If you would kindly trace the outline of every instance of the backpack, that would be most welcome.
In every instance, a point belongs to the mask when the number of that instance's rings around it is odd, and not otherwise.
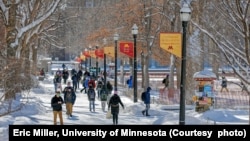
[[[103,93],[101,95],[101,101],[106,101],[107,99],[107,94]]]
[[[116,107],[120,105],[118,105],[119,103],[119,97],[117,96],[113,96],[112,98],[111,96],[111,100],[110,103],[111,101],[111,106]]]
[[[142,92],[141,96],[141,100],[144,101],[145,101],[146,97],[146,92],[144,92],[146,91]]]
[[[126,81],[127,85],[129,84],[129,79]]]
[[[111,84],[109,82],[107,85],[107,89],[111,91],[113,90],[113,88]]]
[[[93,89],[89,89],[88,94],[90,99],[94,99],[95,97],[95,91]]]
[[[165,77],[162,81],[163,85],[164,84],[166,83],[166,79]]]
[[[103,84],[102,83],[101,81],[98,81],[97,88],[100,89],[101,89]]]
[[[89,80],[88,82],[88,86],[93,86],[91,87],[95,88],[95,82],[93,80]]]

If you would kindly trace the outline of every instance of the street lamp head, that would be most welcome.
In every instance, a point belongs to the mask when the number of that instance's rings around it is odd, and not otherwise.
[[[186,3],[184,3],[184,4],[180,11],[180,15],[181,21],[190,21],[191,17],[191,9],[190,9],[188,4]]]
[[[132,33],[133,35],[137,35],[138,33],[138,28],[136,24],[134,24],[132,28]]]
[[[105,37],[103,40],[104,45],[105,44],[107,43],[107,39]]]
[[[119,37],[119,36],[116,32],[114,35],[114,40],[117,41]]]

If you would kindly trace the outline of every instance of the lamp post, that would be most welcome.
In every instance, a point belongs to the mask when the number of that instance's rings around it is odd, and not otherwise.
[[[136,56],[137,58],[136,51],[136,40],[138,32],[138,28],[136,24],[134,24],[132,28],[132,32],[134,40],[134,72],[133,79],[134,93],[134,102],[137,102],[137,63]]]
[[[88,57],[85,56],[85,71],[87,71],[87,67]],[[88,51],[85,47],[85,52],[87,52]]]
[[[96,81],[98,78],[98,56],[96,56]],[[98,46],[96,46],[96,50],[98,50]]]
[[[91,60],[91,55],[89,58],[89,72],[91,72],[92,63]],[[89,46],[89,53],[91,49],[91,46]]]
[[[104,89],[106,95],[107,93],[107,79],[106,66],[106,55],[104,51],[104,73],[103,71],[104,79]],[[105,37],[103,40],[104,44],[105,46],[107,42],[106,38]]]
[[[179,120],[179,124],[181,125],[185,125],[185,90],[186,82],[185,84],[186,78],[186,32],[187,24],[190,19],[191,15],[191,11],[188,5],[185,3],[181,9],[180,12],[180,16],[182,23],[183,30],[182,47],[182,53],[181,70],[181,74],[180,91],[180,107]]]
[[[117,94],[117,42],[119,38],[119,36],[116,32],[114,35],[115,47],[115,73],[114,86],[114,93]]]

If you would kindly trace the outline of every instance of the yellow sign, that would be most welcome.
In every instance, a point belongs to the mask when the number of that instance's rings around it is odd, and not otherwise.
[[[96,58],[95,51],[96,50],[90,50],[89,53],[91,57]]]
[[[84,55],[81,55],[80,58],[81,60],[85,61],[85,59],[86,59]]]
[[[181,43],[182,45],[181,38],[181,33],[177,33],[177,32],[175,33],[160,33],[160,47],[169,52],[172,54],[176,55],[176,56],[181,58],[182,56],[182,48]]]
[[[115,56],[115,52],[114,54],[115,50],[114,52],[114,47],[110,46],[112,47],[104,47],[104,53],[109,56],[114,58]]]

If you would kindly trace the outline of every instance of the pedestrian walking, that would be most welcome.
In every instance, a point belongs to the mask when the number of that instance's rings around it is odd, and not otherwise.
[[[241,82],[242,91],[241,89],[242,93],[243,91],[247,91],[247,87],[245,86],[243,82]]]
[[[107,87],[107,95],[108,93],[107,98],[107,105],[111,96],[112,90],[113,92],[113,87],[111,83],[109,82],[111,81],[107,81],[107,85],[106,83]]]
[[[60,90],[61,93],[62,91],[61,83],[61,79],[60,75],[57,75],[57,73],[54,77],[53,81],[55,90],[56,93],[58,89],[59,90]]]
[[[103,88],[103,84],[104,85],[102,80],[98,80],[97,83],[97,87],[96,87],[98,99],[100,99],[101,92]]]
[[[169,84],[169,74],[167,74],[165,78],[164,78],[162,82],[164,85],[164,89],[167,88],[168,88]]]
[[[75,93],[77,89],[78,77],[76,72],[74,75],[73,73],[73,76],[71,78],[73,85],[73,86]]]
[[[123,103],[118,95],[119,94],[114,93],[116,94],[112,95],[109,101],[108,110],[111,108],[111,112],[113,119],[113,125],[117,125],[118,123],[119,107],[120,104],[124,110],[124,106]]]
[[[68,117],[72,117],[73,110],[73,106],[75,102],[76,98],[76,95],[74,90],[72,86],[71,87],[71,82],[68,82],[66,87],[65,87],[63,92],[64,94],[64,101],[66,105],[66,115],[67,113]]]
[[[228,92],[229,92],[227,88],[227,80],[225,76],[223,76],[222,79],[221,87],[221,91],[220,91],[221,93],[224,89]]]
[[[89,103],[89,111],[91,112],[95,112],[95,101],[96,93],[92,85],[90,85],[88,91],[87,92]]]
[[[82,86],[83,84],[83,88],[79,91],[82,92],[84,90],[85,93],[87,93],[88,89],[89,88],[88,83],[90,79],[90,77],[88,75],[84,80]]]
[[[149,115],[150,103],[150,95],[151,87],[147,87],[147,90],[146,91],[144,100],[145,108],[142,112],[142,113],[144,116],[146,112],[146,116],[151,116]]]
[[[62,73],[63,82],[65,85],[69,77],[69,73],[67,69],[64,69]]]
[[[66,67],[66,66],[63,62],[62,67],[63,71]]]
[[[51,102],[51,106],[53,110],[53,114],[54,120],[53,118],[54,124],[55,125],[57,125],[57,116],[58,116],[60,121],[60,125],[63,125],[63,121],[62,110],[62,104],[64,103],[63,99],[60,95],[60,93],[58,90],[55,95],[52,97]]]
[[[100,94],[101,106],[104,113],[105,111],[107,101],[107,97],[108,97],[107,91],[105,87],[105,85],[103,85],[101,89]]]

